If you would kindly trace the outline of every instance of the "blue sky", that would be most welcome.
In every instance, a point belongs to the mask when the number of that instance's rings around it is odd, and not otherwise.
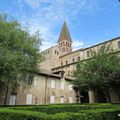
[[[108,40],[120,36],[120,2],[117,0],[0,0],[0,12],[9,14],[10,15],[15,19],[17,19],[24,27],[28,27],[31,34],[38,30],[40,31],[41,35],[44,39],[42,49],[43,50],[56,44],[57,41],[60,33],[61,28],[65,19],[67,22],[71,36],[74,42],[73,41],[73,46],[74,50],[82,47],[86,47]]]

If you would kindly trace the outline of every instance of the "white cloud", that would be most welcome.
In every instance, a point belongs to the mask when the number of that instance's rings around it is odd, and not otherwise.
[[[73,50],[76,50],[84,46],[84,42],[83,42],[79,40],[73,40],[73,46],[72,44]]]
[[[44,49],[50,46],[51,46],[56,43],[59,35],[57,35],[55,34],[55,30],[56,26],[57,26],[66,19],[66,20],[71,27],[70,21],[76,19],[78,14],[84,14],[89,13],[92,11],[93,11],[98,8],[97,0],[60,0],[23,0],[18,0],[20,5],[20,9],[24,5],[21,5],[25,3],[27,4],[31,7],[32,11],[33,11],[30,16],[25,16],[25,12],[23,15],[20,19],[21,22],[25,25],[29,26],[29,29],[31,33],[33,33],[37,30],[39,30],[42,36],[45,40],[45,41],[42,48]],[[73,48],[77,48],[83,44],[82,42],[78,41],[74,41],[73,46]],[[78,47],[77,46],[78,44]]]

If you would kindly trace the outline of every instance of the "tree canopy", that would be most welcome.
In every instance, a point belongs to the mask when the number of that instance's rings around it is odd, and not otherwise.
[[[18,86],[20,82],[25,82],[26,80],[26,76],[35,72],[38,71],[38,64],[41,60],[41,55],[39,49],[40,51],[41,40],[40,36],[38,32],[37,33],[33,35],[29,34],[29,32],[23,28],[21,26],[17,21],[13,20],[9,20],[7,16],[6,18],[6,15],[0,15],[0,88],[3,88],[3,84],[5,87],[9,82],[9,87],[14,87]]]
[[[114,88],[120,88],[120,73],[119,75],[120,67],[120,54],[118,50],[114,50],[111,46],[113,45],[109,44],[104,44],[106,45],[102,45],[98,51],[96,51],[93,49],[90,50],[90,58],[86,60],[78,62],[76,70],[73,73],[73,77],[75,77],[74,85],[78,88],[83,89],[91,89],[95,90],[101,88],[99,89]]]

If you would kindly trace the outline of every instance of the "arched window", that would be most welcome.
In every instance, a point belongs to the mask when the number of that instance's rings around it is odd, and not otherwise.
[[[73,64],[75,61],[74,57],[72,60]]]
[[[78,60],[80,60],[80,56],[78,56]]]

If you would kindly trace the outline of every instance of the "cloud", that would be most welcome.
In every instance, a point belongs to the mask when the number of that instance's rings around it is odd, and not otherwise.
[[[71,27],[71,21],[76,19],[78,14],[86,14],[91,12],[98,8],[97,0],[60,0],[23,0],[18,0],[19,2],[20,9],[23,13],[22,7],[24,7],[24,4],[27,4],[32,10],[33,11],[29,13],[31,15],[29,16],[28,17],[28,13],[21,15],[20,21],[22,22],[24,26],[28,26],[31,33],[33,33],[37,30],[39,30],[42,36],[45,39],[46,43],[45,41],[43,45],[43,49],[44,49],[51,45],[51,46],[57,42],[58,36],[57,34],[56,36],[56,26],[59,26],[59,24],[63,23],[63,22],[65,18],[67,22]],[[73,43],[75,47],[72,48],[77,48],[77,44],[74,44],[77,43],[81,46],[80,44],[84,44],[82,42],[76,41]],[[27,12],[29,12],[28,10]]]
[[[73,50],[76,50],[84,46],[84,42],[81,42],[81,40],[73,40],[73,45],[72,43]]]

